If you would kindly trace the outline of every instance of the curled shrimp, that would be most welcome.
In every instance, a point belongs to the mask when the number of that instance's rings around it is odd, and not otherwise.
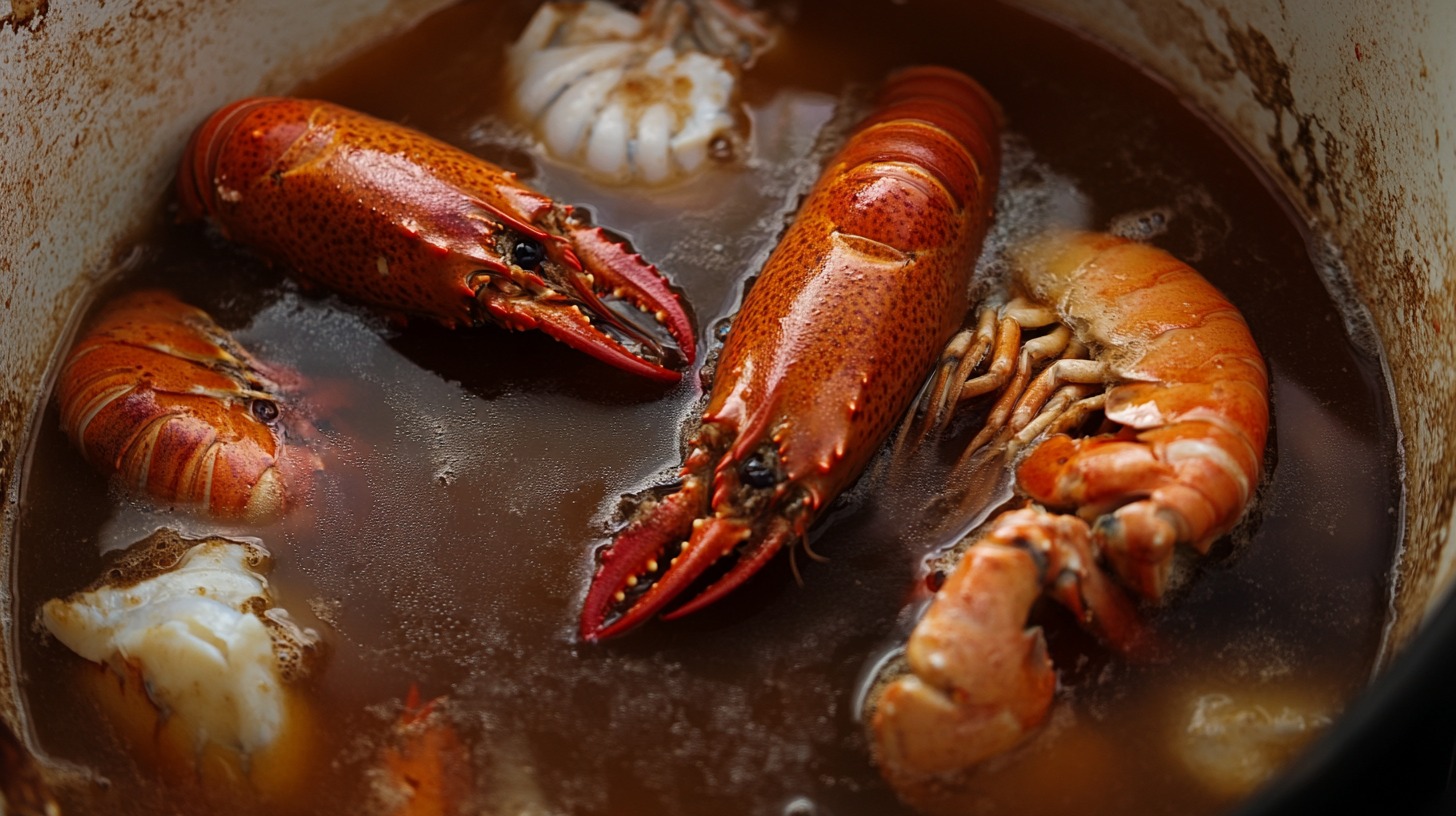
[[[967,458],[999,447],[1017,458],[1016,487],[1026,506],[995,517],[968,548],[910,637],[906,656],[912,672],[889,683],[878,699],[870,726],[879,765],[902,795],[944,775],[962,772],[1020,743],[1046,720],[1056,685],[1040,630],[1025,628],[1032,604],[1044,591],[1072,610],[1079,621],[1119,652],[1135,654],[1150,641],[1128,594],[1100,570],[1104,558],[1124,588],[1153,601],[1165,593],[1174,551],[1181,544],[1202,554],[1241,519],[1258,484],[1269,421],[1267,368],[1243,318],[1229,301],[1193,269],[1162,250],[1102,233],[1055,232],[1032,242],[1015,255],[1014,297],[1001,309],[983,311],[977,326],[953,339],[919,414],[924,425],[944,424],[961,401],[996,393],[985,427],[967,449]],[[1108,428],[1090,437],[1073,435],[1100,411]],[[1025,329],[1046,330],[1023,344]]]

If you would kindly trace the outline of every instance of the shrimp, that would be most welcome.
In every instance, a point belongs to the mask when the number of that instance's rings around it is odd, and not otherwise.
[[[1186,545],[1202,555],[1245,514],[1259,480],[1269,421],[1267,368],[1243,318],[1232,304],[1193,269],[1162,250],[1105,234],[1056,232],[1033,241],[1014,256],[1016,297],[950,342],[941,369],[958,373],[940,378],[929,391],[921,416],[926,424],[942,424],[962,400],[1000,391],[983,429],[965,455],[1002,448],[1017,459],[1016,487],[1026,505],[992,519],[966,551],[912,634],[905,653],[912,672],[889,683],[878,698],[870,724],[878,765],[902,795],[939,777],[960,773],[1020,743],[1046,720],[1056,683],[1040,630],[1025,628],[1030,607],[1044,591],[1068,607],[1082,624],[1123,655],[1138,655],[1152,642],[1127,592],[1101,573],[1098,557],[1106,560],[1122,586],[1141,599],[1159,600],[1166,590],[1175,546]],[[1112,428],[1092,436],[1071,435],[1100,411]],[[1023,345],[1020,332],[1030,327],[1050,330]]]

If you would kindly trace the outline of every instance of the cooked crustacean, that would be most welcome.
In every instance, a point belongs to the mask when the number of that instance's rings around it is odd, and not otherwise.
[[[982,87],[958,71],[918,66],[889,77],[873,110],[831,160],[744,300],[721,352],[711,393],[673,493],[645,504],[603,552],[582,609],[579,634],[588,641],[617,634],[650,618],[683,593],[716,562],[736,555],[731,569],[671,615],[681,615],[710,603],[743,582],[784,546],[800,541],[823,509],[859,475],[904,412],[967,308],[967,288],[991,215],[1000,164],[999,108]]]
[[[404,701],[403,710],[383,751],[375,776],[375,788],[385,812],[393,816],[446,816],[465,813],[472,784],[472,771],[468,748],[441,709],[446,700],[438,697],[422,702],[418,687],[412,685]]]
[[[543,3],[508,53],[516,108],[522,117],[533,124],[549,152],[609,181],[658,184],[686,177],[706,166],[711,158],[727,159],[743,153],[749,121],[739,102],[738,77],[771,42],[773,32],[762,16],[739,6],[735,0],[649,0],[636,15],[602,0]]]
[[[256,543],[216,537],[192,540],[162,529],[123,552],[90,588],[44,603],[39,618],[50,635],[97,667],[86,675],[93,692],[134,755],[148,760],[166,777],[226,786],[240,779],[264,797],[287,797],[306,779],[315,723],[295,684],[312,670],[320,648],[317,632],[296,625],[276,603],[265,574],[270,555]]]
[[[490,323],[517,330],[536,329],[613,366],[654,380],[675,381],[695,357],[694,327],[674,291],[653,266],[571,208],[523,185],[513,173],[413,130],[322,101],[252,97],[220,108],[196,130],[184,154],[176,184],[183,219],[208,218],[225,236],[286,265],[300,276],[397,315],[427,317],[450,327]]]
[[[1125,587],[1145,599],[1161,598],[1176,545],[1186,545],[1201,554],[1241,519],[1259,482],[1269,419],[1267,370],[1243,317],[1230,302],[1193,269],[1160,249],[1105,234],[1053,232],[1030,243],[1015,256],[1015,299],[969,334],[950,343],[946,368],[955,370],[963,358],[976,377],[952,376],[938,383],[925,414],[936,421],[963,396],[1001,392],[973,446],[1007,446],[1016,457],[1016,487],[1028,505],[993,518],[967,549],[910,637],[905,654],[912,672],[890,682],[876,703],[870,728],[882,772],[903,794],[942,776],[964,771],[1018,743],[1046,720],[1056,682],[1040,629],[1026,629],[1031,604],[1045,592],[1067,606],[1081,623],[1118,651],[1135,653],[1150,642]],[[1100,412],[1108,428],[1091,436],[1075,434]],[[1020,343],[1022,328],[1047,328],[1036,340]],[[1102,574],[1101,559],[1107,561],[1122,586]],[[1038,362],[1054,360],[1032,376]]]
[[[293,404],[272,373],[206,314],[164,291],[148,290],[129,294],[105,306],[69,353],[57,380],[61,427],[89,462],[133,490],[159,501],[196,507],[218,517],[266,518],[285,509],[289,495],[304,491],[314,460],[303,446],[289,443],[289,434],[297,432]]]

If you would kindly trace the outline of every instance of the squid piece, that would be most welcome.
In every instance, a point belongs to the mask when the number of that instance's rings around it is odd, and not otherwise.
[[[577,3],[551,2],[542,6],[507,53],[515,106],[520,116],[533,125],[550,153],[610,182],[657,184],[678,180],[701,170],[711,157],[726,160],[743,152],[749,123],[739,101],[738,77],[773,41],[772,31],[763,19],[728,0],[649,0],[637,15],[600,0]]]

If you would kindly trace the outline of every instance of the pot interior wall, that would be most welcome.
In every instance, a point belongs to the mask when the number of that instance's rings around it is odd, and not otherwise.
[[[1403,548],[1392,604],[1391,651],[1415,635],[1425,615],[1446,595],[1456,557],[1456,459],[1447,456],[1448,439],[1456,439],[1456,414],[1447,407],[1456,391],[1456,288],[1450,279],[1456,230],[1456,86],[1456,8],[1439,2],[1304,4],[1140,0],[1026,0],[1020,4],[1088,33],[1161,77],[1227,131],[1283,190],[1313,228],[1343,251],[1330,265],[1347,272],[1329,281],[1337,297],[1360,301],[1368,308],[1369,321],[1348,327],[1353,337],[1385,347],[1407,466]],[[0,544],[9,549],[20,485],[17,473],[42,398],[51,357],[97,279],[122,262],[111,253],[155,209],[191,125],[222,101],[251,93],[283,90],[364,43],[444,4],[438,0],[334,0],[136,4],[94,1],[66,4],[13,0],[0,30],[0,200],[22,203],[0,211],[0,368],[9,374],[0,384]],[[0,694],[0,714],[24,732],[14,694]],[[10,686],[10,647],[0,651],[0,679]],[[0,615],[0,632],[9,644],[18,621]],[[0,587],[9,587],[11,557],[0,561]],[[958,3],[938,0],[951,14]]]

